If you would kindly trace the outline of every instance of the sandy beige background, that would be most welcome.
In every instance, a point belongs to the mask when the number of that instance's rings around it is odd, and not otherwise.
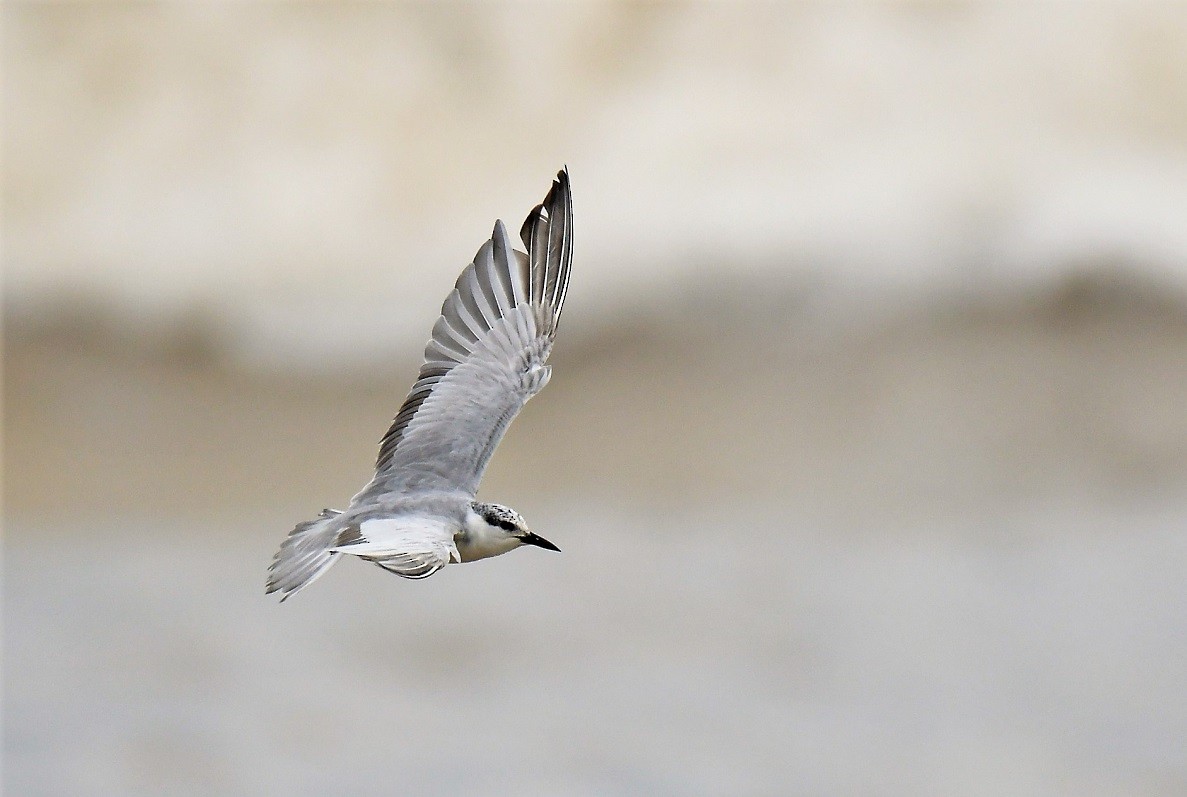
[[[4,788],[12,794],[461,794],[1164,795],[1187,791],[1187,701],[1187,224],[1187,14],[1173,6],[1016,7],[892,4],[881,8],[759,5],[8,5],[3,8],[4,524]],[[528,550],[409,583],[351,561],[283,607],[263,596],[263,572],[293,523],[344,502],[367,478],[377,441],[406,391],[442,297],[498,216],[516,225],[564,162],[573,174],[578,246],[551,386],[522,413],[493,461],[481,495],[514,506],[564,554]]]

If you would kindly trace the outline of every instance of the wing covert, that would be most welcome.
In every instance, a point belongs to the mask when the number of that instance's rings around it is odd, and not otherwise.
[[[474,495],[488,460],[521,407],[547,383],[551,369],[545,364],[551,350],[568,283],[572,249],[572,211],[567,170],[560,171],[545,200],[528,215],[520,232],[528,253],[516,251],[502,222],[496,222],[491,239],[483,244],[446,299],[425,350],[425,359],[417,380],[381,442],[374,479],[354,500],[395,492],[464,492]]]

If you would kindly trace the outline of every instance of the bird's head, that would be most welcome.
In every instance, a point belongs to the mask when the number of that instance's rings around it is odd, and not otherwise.
[[[475,502],[474,507],[475,512],[491,527],[518,541],[520,545],[533,545],[553,551],[561,551],[557,546],[532,532],[521,515],[511,508],[499,504]]]

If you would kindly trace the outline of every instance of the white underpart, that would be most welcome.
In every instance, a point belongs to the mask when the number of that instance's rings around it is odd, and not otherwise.
[[[406,555],[428,556],[443,563],[462,561],[454,544],[452,527],[443,519],[433,519],[422,516],[401,517],[366,520],[359,527],[362,542],[335,547],[333,551],[377,560]]]

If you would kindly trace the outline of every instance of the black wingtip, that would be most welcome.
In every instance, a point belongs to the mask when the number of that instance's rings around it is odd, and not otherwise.
[[[546,203],[553,199],[554,192],[558,188],[564,191],[567,196],[569,191],[570,181],[567,164],[557,173],[554,183],[554,190],[546,200]]]
[[[570,184],[567,164],[558,171],[549,191],[544,200],[530,211],[520,229],[520,237],[526,247],[532,247],[533,232],[535,224],[546,210],[550,217],[554,214],[558,197],[563,197],[563,201],[566,206],[571,205]]]
[[[521,226],[520,237],[525,247],[531,248],[534,228],[536,222],[543,210],[543,205],[538,203],[529,213]]]
[[[567,164],[558,171],[552,185],[541,206],[551,210],[559,199],[565,200],[567,204],[570,187],[570,181]]]

